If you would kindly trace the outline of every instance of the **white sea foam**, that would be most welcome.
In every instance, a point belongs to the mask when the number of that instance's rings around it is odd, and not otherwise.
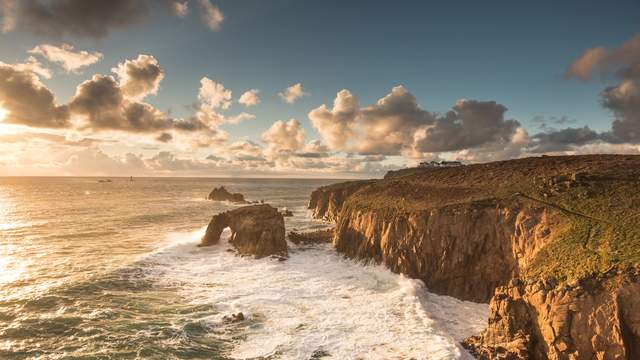
[[[197,249],[196,244],[204,232],[203,228],[195,232],[169,236],[167,245],[153,255],[153,261],[162,271],[156,271],[158,283],[180,287],[181,295],[195,303],[212,304],[220,311],[219,315],[202,320],[214,327],[223,327],[222,315],[241,311],[248,317],[250,326],[236,326],[242,333],[228,357],[242,359],[272,356],[276,359],[308,359],[314,354],[325,354],[324,359],[465,359],[471,357],[458,345],[461,340],[482,330],[486,324],[488,305],[460,301],[454,298],[430,294],[419,281],[394,274],[380,266],[366,266],[343,258],[328,246],[303,249],[292,246],[289,259],[282,262],[268,258],[256,260],[237,256],[227,250],[229,246],[223,237],[219,245]]]

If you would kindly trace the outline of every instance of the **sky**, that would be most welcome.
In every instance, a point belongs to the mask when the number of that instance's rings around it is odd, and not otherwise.
[[[311,177],[353,178],[382,176],[386,171],[433,160],[456,160],[473,163],[547,154],[640,153],[640,28],[637,20],[640,4],[637,0],[603,1],[456,1],[452,2],[396,1],[216,0],[0,0],[0,176],[162,176]]]

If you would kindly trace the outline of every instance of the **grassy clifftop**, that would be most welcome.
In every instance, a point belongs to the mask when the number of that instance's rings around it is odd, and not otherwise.
[[[640,156],[620,155],[590,155],[584,156],[539,157],[448,168],[420,169],[408,169],[390,173],[384,180],[377,181],[362,189],[349,198],[346,206],[356,206],[361,209],[385,212],[391,216],[403,213],[472,203],[481,206],[546,206],[564,217],[566,221],[557,238],[543,248],[523,274],[525,278],[553,277],[564,280],[606,270],[615,265],[640,264]]]

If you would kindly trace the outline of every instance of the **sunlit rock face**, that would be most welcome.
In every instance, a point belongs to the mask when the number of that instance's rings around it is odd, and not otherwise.
[[[640,355],[640,291],[639,270],[634,268],[614,269],[604,274],[596,274],[579,279],[567,284],[557,284],[552,280],[526,283],[513,279],[508,285],[497,288],[490,304],[490,315],[487,329],[480,335],[467,339],[464,344],[480,359],[638,359]]]
[[[315,216],[336,221],[333,246],[348,257],[381,263],[393,271],[422,280],[432,292],[478,302],[489,302],[491,312],[486,329],[482,334],[466,339],[464,345],[480,359],[640,359],[640,285],[638,231],[640,224],[637,207],[640,184],[640,157],[623,155],[591,155],[530,158],[492,163],[433,169],[408,169],[389,174],[385,178],[347,192],[354,184],[345,183],[319,188],[310,196]]]
[[[319,188],[313,191],[310,197],[308,208],[312,210],[314,218],[323,219],[329,221],[337,221],[339,213],[345,200],[357,191],[373,182],[373,180],[363,180],[361,181],[353,181],[325,186]]]
[[[224,229],[229,227],[232,233],[229,242],[243,255],[252,255],[258,258],[273,255],[287,256],[288,252],[285,237],[284,219],[277,209],[267,204],[262,204],[243,207],[215,215],[210,222],[201,243],[201,247],[217,244]]]

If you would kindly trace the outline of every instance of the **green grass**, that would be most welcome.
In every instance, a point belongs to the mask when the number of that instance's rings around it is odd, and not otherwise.
[[[425,170],[408,169],[371,184],[350,197],[345,205],[361,210],[374,211],[390,216],[425,210],[472,204],[476,206],[527,206],[538,207],[544,204],[515,194],[522,194],[553,205],[552,210],[564,219],[562,228],[554,232],[558,235],[540,251],[528,268],[524,269],[523,277],[530,279],[553,277],[559,280],[567,280],[607,270],[613,266],[640,265],[640,156],[595,155],[587,156],[533,158],[452,168]],[[549,179],[560,176],[570,177],[574,173],[583,173],[589,175],[586,180],[575,182],[568,187],[549,185]]]

